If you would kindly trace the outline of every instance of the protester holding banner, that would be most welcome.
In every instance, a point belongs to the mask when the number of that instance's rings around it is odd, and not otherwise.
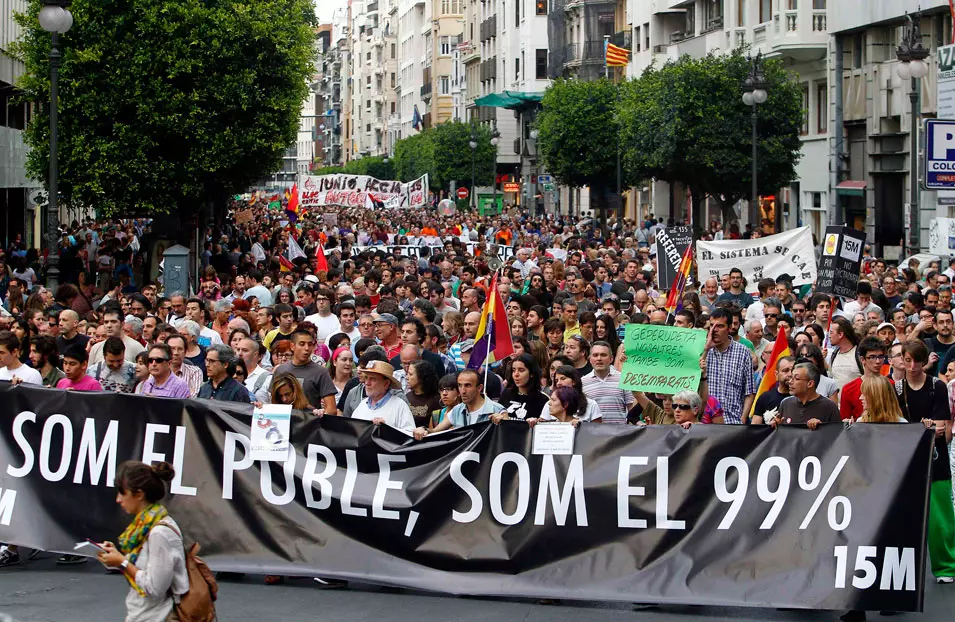
[[[752,356],[746,347],[730,338],[729,328],[732,321],[731,314],[724,309],[717,308],[711,315],[709,337],[706,345],[708,370],[706,378],[710,393],[718,399],[723,407],[725,424],[743,424],[748,423],[749,414],[756,391],[756,386],[753,373],[753,361]]]

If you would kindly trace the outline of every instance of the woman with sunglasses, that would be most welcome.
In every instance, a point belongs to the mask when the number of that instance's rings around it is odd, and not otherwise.
[[[821,349],[814,344],[809,344],[800,347],[797,351],[797,363],[802,362],[812,362],[820,372],[820,380],[816,391],[820,394],[838,403],[840,391],[838,383],[832,378],[827,375],[824,357]],[[808,359],[805,361],[800,361],[799,359]]]

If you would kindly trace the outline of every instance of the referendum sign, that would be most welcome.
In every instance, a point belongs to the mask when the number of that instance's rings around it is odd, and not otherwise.
[[[699,279],[703,283],[709,276],[718,278],[734,268],[740,269],[746,281],[745,292],[750,293],[758,292],[758,280],[765,278],[776,278],[784,273],[792,277],[795,286],[812,284],[816,281],[817,269],[812,235],[809,227],[805,226],[779,234],[748,240],[698,241],[696,251]]]
[[[705,330],[646,324],[627,324],[624,344],[626,357],[618,387],[629,390],[671,394],[684,390],[697,391],[701,376],[699,361],[704,349],[707,334]]]
[[[642,427],[583,423],[575,434],[572,455],[534,455],[533,430],[523,422],[479,423],[416,441],[395,429],[349,418],[291,413],[291,447],[282,461],[256,461],[251,454],[251,404],[56,390],[0,382],[0,541],[53,552],[72,553],[75,542],[113,540],[131,520],[115,503],[114,475],[123,460],[169,461],[176,471],[164,504],[181,527],[186,543],[200,542],[204,559],[214,571],[325,577],[457,594],[530,598],[789,608],[921,611],[926,573],[925,535],[934,433],[919,425],[823,425],[814,431],[798,426],[662,425]]]
[[[688,226],[661,229],[656,236],[656,258],[658,270],[657,281],[662,288],[669,288],[674,281],[684,254],[693,241],[692,228]]]
[[[369,199],[384,204],[385,208],[392,209],[424,207],[428,204],[429,185],[427,175],[408,183],[396,181],[383,181],[367,175],[333,174],[321,176],[306,176],[299,182],[300,206],[309,209],[322,208],[327,206],[360,207],[367,206]]]

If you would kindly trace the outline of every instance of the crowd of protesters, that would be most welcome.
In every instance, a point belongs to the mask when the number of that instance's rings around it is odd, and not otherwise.
[[[689,284],[675,314],[664,309],[668,284],[657,282],[654,238],[664,222],[611,221],[607,236],[595,224],[519,214],[440,216],[431,211],[330,208],[293,216],[254,199],[234,203],[233,216],[203,231],[197,282],[187,291],[167,291],[143,258],[150,251],[139,243],[150,229],[147,221],[75,223],[64,230],[58,253],[64,278],[54,291],[45,287],[42,256],[15,240],[0,259],[0,379],[80,391],[111,391],[165,397],[288,404],[315,417],[344,415],[398,428],[416,439],[482,421],[568,422],[577,425],[808,425],[841,422],[920,422],[937,433],[929,540],[932,569],[939,582],[955,582],[955,516],[952,509],[951,423],[955,402],[955,327],[951,308],[955,264],[899,267],[868,256],[855,300],[839,300],[798,285],[786,273],[758,281],[752,295],[740,270]],[[667,324],[708,330],[699,390],[657,395],[624,390],[617,386],[626,357],[623,342],[627,323]],[[516,352],[488,368],[468,366],[494,274]],[[776,385],[756,399],[757,387],[783,330],[791,354],[775,361]],[[704,237],[719,239],[753,237],[753,232],[726,234],[717,225]],[[0,567],[22,562],[16,547],[0,552]],[[79,563],[85,558],[62,556],[61,563]]]

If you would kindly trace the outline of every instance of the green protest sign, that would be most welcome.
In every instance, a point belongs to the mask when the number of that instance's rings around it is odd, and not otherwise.
[[[707,336],[706,330],[643,324],[627,324],[624,344],[626,357],[619,384],[620,389],[670,394],[685,390],[697,391],[701,375],[699,360],[703,352]]]

